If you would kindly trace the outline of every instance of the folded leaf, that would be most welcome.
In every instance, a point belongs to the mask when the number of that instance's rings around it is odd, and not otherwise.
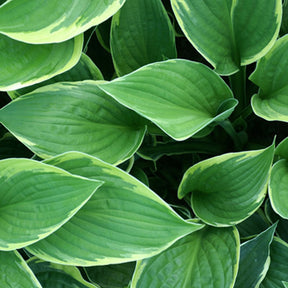
[[[40,284],[33,273],[17,251],[12,251],[6,252],[0,251],[0,287],[3,288],[21,287],[22,288],[43,288]]]
[[[192,192],[191,199],[191,205],[196,215],[203,221],[211,225],[220,226],[234,225],[246,219],[257,210],[265,198],[270,169],[273,159],[274,145],[269,146],[267,149],[251,151],[225,154],[202,161],[189,168],[184,175],[179,187],[178,195],[181,199],[188,193]]]
[[[273,225],[253,239],[246,242],[241,245],[240,252],[240,257],[239,268],[234,288],[242,288],[246,287],[253,288],[257,288],[264,278],[268,270],[270,263],[270,247],[276,227],[276,225]]]
[[[109,82],[99,84],[100,88],[110,95],[120,103],[152,121],[166,133],[173,138],[177,140],[184,140],[190,137],[207,126],[215,120],[220,121],[230,116],[237,104],[237,100],[234,99],[231,90],[219,76],[206,66],[200,63],[179,59],[150,64],[139,69],[132,73]]]
[[[271,176],[269,184],[269,196],[273,210],[283,218],[288,220],[288,161],[285,159],[283,159],[274,164],[271,172]]]
[[[238,232],[235,227],[223,228],[220,229],[211,227],[207,227],[203,229],[187,236],[178,241],[172,246],[160,254],[148,259],[143,260],[138,262],[136,268],[132,281],[131,288],[154,287],[181,288],[189,288],[193,287],[202,288],[228,288],[233,287],[237,273],[239,257],[240,244]]]
[[[61,228],[50,236],[28,247],[28,251],[44,260],[64,264],[83,266],[90,266],[122,263],[150,257],[164,250],[180,238],[194,231],[201,229],[204,225],[189,221],[185,221],[179,216],[161,199],[146,186],[128,174],[117,168],[101,161],[91,156],[80,153],[71,152],[44,161],[68,171],[73,174],[104,181],[103,189],[97,191],[85,206],[68,222]]]
[[[98,88],[94,81],[86,81],[78,82],[67,82],[59,83],[40,88],[13,101],[0,110],[0,122],[24,144],[36,154],[44,159],[68,151],[78,151],[85,152],[98,157],[113,164],[122,162],[131,157],[138,148],[141,143],[145,133],[145,125],[141,117],[121,105],[115,101]]]
[[[125,5],[112,17],[111,36],[111,52],[115,68],[119,76],[127,74],[147,64],[177,57],[176,53],[175,38],[174,31],[166,11],[160,0],[151,0],[147,1],[139,0],[126,0]]]
[[[171,0],[172,7],[177,20],[184,34],[197,50],[215,67],[217,72],[224,75],[229,75],[239,70],[240,66],[250,64],[265,55],[277,38],[280,29],[282,12],[281,0],[256,0],[252,1],[248,0],[204,0],[200,1],[188,0]]]
[[[12,1],[6,1],[0,8],[0,32],[20,41],[30,43],[52,43],[61,42],[71,38],[87,30],[91,27],[100,24],[117,12],[123,4],[125,0],[73,0],[61,0],[61,6],[58,0],[41,1],[37,0],[14,0]]]
[[[83,36],[81,35],[68,41],[56,44],[36,45],[28,44],[17,41],[0,34],[0,45],[1,49],[0,58],[0,91],[5,91],[14,90],[41,82],[66,71],[73,67],[78,61],[81,55],[83,40]]]
[[[252,97],[252,107],[255,114],[264,119],[270,121],[281,121],[288,122],[288,103],[287,96],[288,88],[287,69],[288,61],[287,57],[288,49],[288,35],[279,38],[273,47],[257,64],[255,71],[250,75],[249,79],[261,88],[258,93]]]
[[[11,159],[0,160],[0,184],[1,188],[0,195],[0,250],[12,250],[20,248],[35,242],[48,236],[70,219],[88,200],[93,194],[98,187],[102,185],[101,181],[89,179],[72,175],[61,169],[29,159]]]

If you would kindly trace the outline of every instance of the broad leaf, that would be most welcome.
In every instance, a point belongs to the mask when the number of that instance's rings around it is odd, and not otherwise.
[[[42,288],[42,287],[31,270],[30,269],[21,256],[17,251],[12,251],[6,252],[0,251],[0,288],[14,288],[18,287],[25,288]]]
[[[275,155],[277,155],[281,158],[283,158],[287,160],[288,160],[288,137],[283,140],[283,141],[279,143],[275,150]]]
[[[189,288],[193,287],[202,288],[228,288],[233,287],[237,272],[238,266],[240,245],[239,236],[237,230],[232,227],[219,229],[211,227],[210,226],[191,234],[178,241],[172,246],[160,254],[148,259],[143,260],[138,262],[136,268],[132,281],[131,288],[154,287],[181,288]]]
[[[99,287],[92,284],[88,282],[83,279],[80,272],[76,267],[72,266],[67,266],[51,263],[45,262],[35,257],[28,259],[29,268],[30,267],[39,281],[43,287],[48,288],[95,288]]]
[[[270,226],[270,228],[263,232],[253,239],[246,242],[241,245],[240,252],[240,257],[239,268],[234,288],[242,288],[246,287],[253,288],[257,288],[264,278],[268,270],[270,263],[270,247],[276,227],[276,225]]]
[[[11,250],[20,248],[35,242],[46,237],[56,230],[71,218],[88,200],[93,194],[98,187],[102,185],[101,181],[94,180],[72,175],[61,169],[29,159],[6,159],[0,161],[0,184],[1,188],[0,197],[0,250]]]
[[[252,1],[248,0],[204,0],[200,1],[188,0],[171,0],[172,7],[177,20],[184,34],[197,50],[215,67],[217,72],[224,75],[229,75],[239,70],[240,65],[246,65],[254,62],[266,54],[276,40],[280,29],[282,12],[281,0],[256,0]]]
[[[288,88],[287,69],[288,61],[287,57],[288,49],[288,34],[279,39],[268,53],[258,62],[255,70],[249,78],[253,82],[260,87],[259,93],[252,97],[252,107],[255,114],[264,119],[270,121],[281,121],[288,122],[288,105],[287,94]]]
[[[6,1],[0,8],[0,32],[7,35],[12,38],[29,43],[52,43],[61,42],[71,38],[87,30],[91,27],[100,24],[117,12],[123,4],[125,0],[73,0],[61,0],[61,6],[58,0],[41,1],[37,0],[14,0]]]
[[[270,250],[271,262],[266,276],[260,286],[260,288],[283,288],[283,286],[282,282],[284,281],[288,281],[288,244],[280,239],[278,238],[274,238],[273,242],[271,243]]]
[[[204,224],[199,224],[192,221],[185,221],[179,216],[161,199],[146,186],[128,174],[117,168],[101,161],[91,156],[80,153],[72,152],[44,161],[68,171],[73,174],[104,181],[103,188],[98,190],[84,207],[68,222],[51,236],[28,247],[28,251],[42,259],[58,263],[81,266],[90,266],[122,263],[149,257],[157,254],[173,244],[177,240],[185,235],[202,228]]]
[[[211,225],[220,226],[234,225],[246,219],[257,210],[262,203],[265,197],[271,164],[273,159],[274,145],[272,145],[266,149],[251,151],[225,154],[202,161],[189,168],[184,175],[178,190],[178,195],[181,199],[188,193],[192,192],[191,199],[191,205],[196,215],[203,221]]]
[[[81,55],[83,40],[83,36],[81,35],[65,42],[53,44],[39,45],[26,44],[12,39],[0,34],[0,91],[5,91],[14,90],[41,82],[66,71],[73,67],[78,61]]]
[[[59,82],[68,82],[88,80],[103,80],[103,76],[97,66],[93,62],[86,54],[82,53],[81,57],[77,64],[71,69],[50,79],[40,83],[30,86],[14,91],[9,91],[8,93],[11,98],[15,99],[20,96],[31,92],[40,87]]]
[[[109,82],[99,84],[100,88],[122,104],[135,111],[153,122],[171,137],[177,140],[184,140],[195,134],[214,121],[219,121],[229,117],[237,104],[237,100],[234,99],[231,91],[222,79],[215,73],[203,64],[181,59],[176,59],[150,64],[139,69],[132,73]]]
[[[86,81],[78,82],[67,82],[59,83],[40,88],[13,101],[0,110],[0,122],[24,144],[36,154],[43,158],[48,158],[67,151],[79,151],[94,155],[106,161],[114,164],[122,162],[133,155],[141,143],[145,133],[145,125],[141,117],[121,105],[115,101],[98,88],[94,81]]]
[[[285,288],[288,288],[288,282],[282,282]],[[282,287],[281,286],[281,288],[282,288]]]
[[[271,176],[269,184],[269,196],[273,210],[283,218],[288,220],[288,161],[285,159],[283,159],[274,164],[271,172]]]
[[[121,76],[129,73],[147,64],[177,57],[176,52],[174,31],[166,11],[160,0],[126,0],[125,5],[112,17],[111,36],[111,51],[114,64],[117,74]]]

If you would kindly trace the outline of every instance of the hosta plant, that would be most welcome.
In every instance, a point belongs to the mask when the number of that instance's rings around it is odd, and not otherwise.
[[[1,92],[0,133],[0,287],[43,288],[73,287],[132,288],[288,288],[288,137],[287,133],[288,111],[288,3],[280,0],[113,0],[8,0],[0,2],[0,88]]]

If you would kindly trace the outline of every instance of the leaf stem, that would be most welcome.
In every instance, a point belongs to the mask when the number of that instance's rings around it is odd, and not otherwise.
[[[241,139],[238,134],[235,130],[232,124],[229,120],[225,120],[219,123],[219,124],[231,138],[233,141],[235,148],[237,151],[241,151],[243,144],[241,140]]]

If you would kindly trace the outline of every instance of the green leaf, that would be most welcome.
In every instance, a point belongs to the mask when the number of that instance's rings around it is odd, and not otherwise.
[[[270,250],[271,262],[266,276],[260,286],[260,288],[283,288],[283,281],[288,281],[288,244],[280,239],[275,237],[272,243],[271,242]]]
[[[110,95],[120,103],[150,120],[163,130],[163,131],[176,140],[184,140],[190,137],[214,121],[219,121],[223,120],[223,116],[228,117],[233,111],[237,103],[232,94],[231,90],[219,76],[203,64],[181,59],[176,59],[150,64],[139,69],[132,73],[109,82],[99,84],[100,88]],[[223,111],[223,101],[227,109]]]
[[[41,1],[37,0],[14,0],[5,2],[0,8],[0,33],[5,34],[14,39],[29,43],[52,43],[61,42],[71,38],[87,30],[91,27],[100,24],[117,12],[123,4],[125,0],[73,0],[62,0],[60,6],[58,0]]]
[[[247,288],[245,287],[253,288],[257,288],[264,278],[268,270],[270,263],[270,247],[276,227],[276,225],[273,225],[253,239],[246,242],[241,245],[240,252],[240,257],[239,268],[234,288]]]
[[[284,219],[288,219],[288,201],[287,203],[288,197],[288,162],[286,159],[282,159],[273,165],[269,185],[269,195],[270,201],[274,211],[278,214]]]
[[[154,287],[181,288],[189,288],[193,287],[202,288],[232,288],[235,281],[238,267],[240,245],[239,236],[236,228],[232,227],[217,229],[219,228],[207,227],[185,237],[178,241],[172,246],[160,254],[148,259],[143,260],[138,262],[136,268],[132,281],[131,288]]]
[[[274,145],[272,145],[266,149],[251,151],[225,154],[205,160],[196,164],[187,170],[184,175],[179,187],[178,194],[179,198],[183,198],[188,193],[192,192],[191,199],[191,204],[195,214],[204,222],[214,226],[224,226],[236,224],[246,219],[257,210],[264,200],[266,193],[270,169],[273,159]]]
[[[282,282],[285,288],[288,288],[288,282]]]
[[[20,248],[35,242],[46,237],[56,230],[71,218],[88,200],[102,183],[101,181],[83,178],[83,177],[72,175],[61,169],[29,159],[11,159],[0,160],[0,183],[1,187],[0,198],[0,250],[12,250]]]
[[[286,137],[283,141],[279,143],[275,150],[275,155],[277,155],[281,157],[279,158],[283,158],[287,160],[288,160],[288,137]]]
[[[281,121],[288,122],[288,106],[287,93],[288,89],[287,70],[288,61],[287,57],[288,49],[288,35],[279,38],[273,47],[257,64],[255,71],[250,75],[249,79],[261,88],[258,93],[252,97],[252,107],[255,114],[264,119],[270,121]]]
[[[172,210],[168,205],[146,186],[128,174],[117,168],[101,161],[89,155],[74,152],[70,152],[44,161],[68,171],[73,174],[104,181],[103,189],[98,190],[84,207],[68,222],[50,236],[28,247],[28,251],[44,260],[58,263],[81,266],[89,266],[114,264],[138,260],[155,255],[169,247],[178,239],[194,231],[201,229],[204,225],[189,221],[185,221]]]
[[[1,288],[14,288],[18,287],[25,288],[42,288],[42,287],[31,270],[21,256],[17,251],[12,251],[6,252],[0,251],[0,284]]]
[[[83,40],[83,34],[77,37],[65,42],[53,44],[39,45],[26,44],[12,39],[0,34],[0,85],[0,91],[4,91],[15,90],[41,82],[66,71],[73,67],[78,61],[81,55]]]
[[[30,86],[14,91],[9,91],[8,93],[11,98],[15,99],[20,96],[31,92],[35,90],[40,87],[59,82],[68,82],[88,80],[103,80],[103,76],[101,72],[98,68],[93,62],[86,54],[82,53],[81,57],[77,64],[71,69],[50,79],[40,83]]]
[[[171,0],[172,7],[177,20],[184,34],[197,50],[215,67],[217,72],[224,75],[230,75],[238,71],[241,65],[246,65],[254,62],[266,54],[276,40],[278,35],[281,23],[282,9],[281,0],[204,0],[200,1],[188,0]]]
[[[161,0],[151,0],[147,1],[139,0],[126,0],[125,5],[112,17],[111,34],[111,51],[114,64],[117,74],[120,76],[127,74],[147,64],[178,57],[177,56],[174,31]]]
[[[92,284],[88,282],[83,279],[80,272],[76,267],[72,266],[67,266],[46,262],[39,259],[35,257],[28,259],[29,268],[30,267],[39,281],[43,287],[48,288],[94,288],[99,287]]]
[[[127,286],[131,280],[135,267],[135,262],[129,262],[121,264],[114,265],[110,265],[90,267],[85,267],[85,271],[90,281],[99,284],[103,288],[123,288]]]
[[[44,159],[68,151],[80,151],[94,155],[106,161],[114,164],[122,162],[131,157],[138,148],[141,143],[145,133],[145,125],[141,117],[132,111],[130,111],[115,101],[98,88],[94,81],[87,80],[80,82],[67,82],[59,83],[40,88],[13,101],[0,110],[0,121],[8,130],[37,155]]]

